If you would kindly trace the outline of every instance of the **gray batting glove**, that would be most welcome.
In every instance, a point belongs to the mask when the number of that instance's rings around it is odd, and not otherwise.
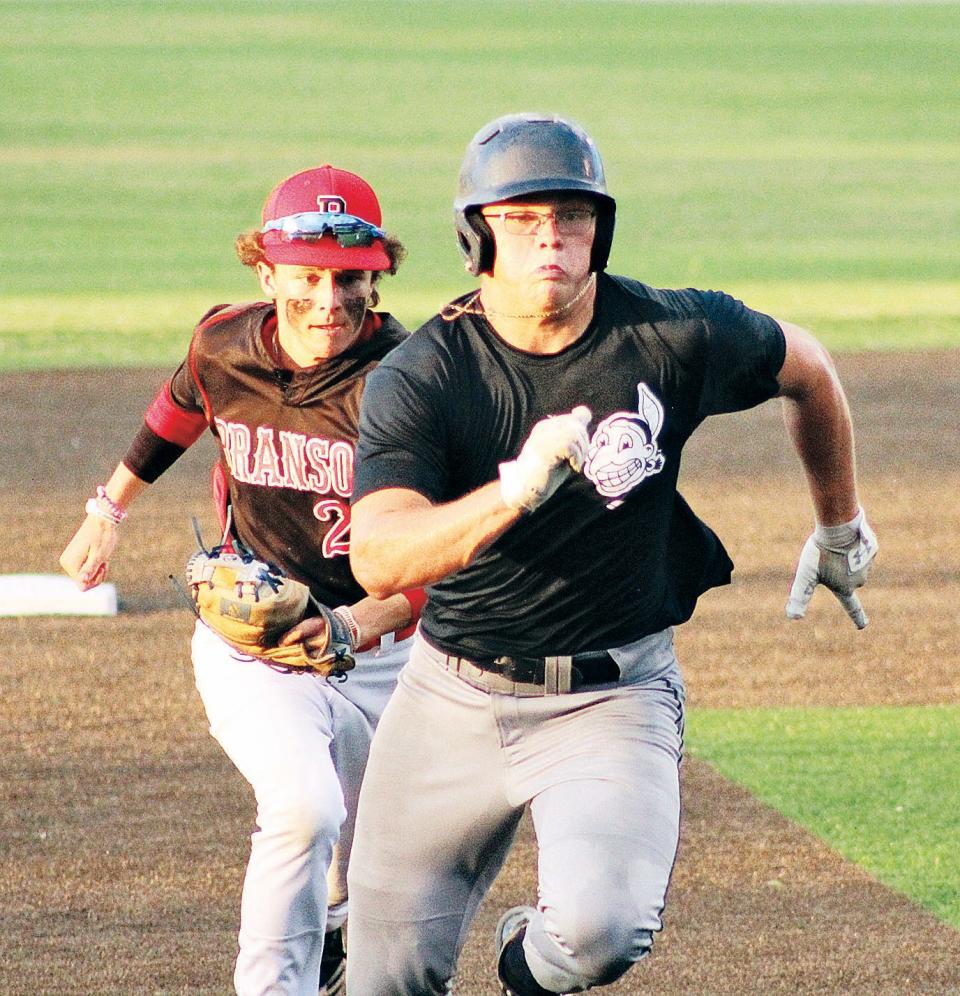
[[[589,444],[588,425],[593,415],[586,406],[576,406],[571,413],[548,417],[536,423],[516,460],[499,464],[500,491],[504,503],[511,509],[532,511],[549,498],[556,490],[571,470],[578,471],[582,468]]]
[[[865,583],[878,548],[876,537],[866,520],[862,508],[850,523],[832,527],[817,526],[804,545],[786,608],[786,616],[791,619],[804,618],[811,597],[818,584],[822,584],[835,594],[859,630],[865,628],[869,620],[855,591]]]

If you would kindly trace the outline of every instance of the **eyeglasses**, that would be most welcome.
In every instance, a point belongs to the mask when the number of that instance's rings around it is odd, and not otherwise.
[[[502,218],[505,232],[513,235],[528,236],[535,236],[549,220],[555,223],[558,233],[563,236],[583,236],[591,233],[595,210],[583,208],[569,208],[546,214],[530,211],[515,211],[499,213],[483,213],[483,218]]]
[[[331,234],[342,248],[360,247],[368,247],[377,239],[382,239],[386,236],[384,230],[356,216],[342,213],[320,212],[305,212],[272,220],[262,227],[261,232],[278,231],[285,237],[292,240],[317,241],[327,234]]]

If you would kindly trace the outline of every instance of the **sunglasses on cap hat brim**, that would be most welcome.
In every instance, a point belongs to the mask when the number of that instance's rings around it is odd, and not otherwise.
[[[279,232],[285,239],[312,242],[318,241],[326,235],[331,235],[342,248],[369,247],[377,240],[385,238],[384,230],[356,216],[337,212],[305,212],[275,219],[268,222],[261,228],[260,233]]]

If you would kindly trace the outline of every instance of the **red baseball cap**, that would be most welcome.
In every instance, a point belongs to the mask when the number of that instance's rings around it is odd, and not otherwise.
[[[377,228],[381,225],[382,216],[378,199],[369,184],[356,174],[326,164],[299,172],[284,180],[273,189],[265,202],[262,214],[263,225],[300,214],[323,214],[351,216]],[[319,238],[298,238],[279,230],[269,230],[261,233],[261,244],[268,262],[335,269],[350,269],[378,271],[391,269],[391,261],[379,236],[368,245],[341,245],[332,233],[326,232]]]

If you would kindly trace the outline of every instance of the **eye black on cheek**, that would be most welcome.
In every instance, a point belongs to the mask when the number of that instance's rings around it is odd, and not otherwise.
[[[362,320],[368,303],[366,295],[359,295],[351,297],[343,302],[343,306],[353,324],[357,327]]]
[[[286,311],[289,318],[295,318],[308,313],[311,309],[312,305],[309,300],[297,299],[291,299],[286,302]]]

